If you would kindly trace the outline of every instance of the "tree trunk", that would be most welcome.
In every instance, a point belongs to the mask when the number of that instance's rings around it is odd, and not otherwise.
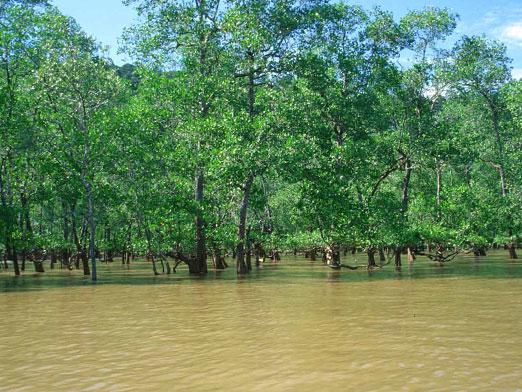
[[[240,209],[239,217],[238,230],[238,241],[236,249],[236,265],[238,274],[244,274],[248,272],[248,267],[245,262],[245,258],[244,249],[245,243],[246,225],[247,213],[250,195],[250,190],[254,179],[254,175],[250,174],[246,180],[243,189],[243,197]]]
[[[441,211],[440,206],[441,202],[442,172],[442,165],[438,162],[437,161],[436,176],[436,210],[437,220],[440,221],[441,217]]]
[[[18,261],[17,252],[15,247],[9,244],[9,245],[6,250],[7,255],[7,259],[12,261],[14,270],[15,276],[20,276],[20,269]]]
[[[89,257],[91,262],[92,270],[92,280],[97,281],[96,259],[95,248],[95,231],[94,208],[94,204],[92,192],[92,188],[90,182],[86,182],[85,185],[87,196],[88,208],[87,212],[87,216],[89,228]],[[87,270],[85,267],[85,262],[84,264],[84,274],[88,274],[88,262],[87,265]]]
[[[195,257],[191,263],[189,263],[189,273],[194,274],[207,274],[207,256],[206,247],[205,224],[202,210],[204,198],[204,175],[202,167],[198,167],[196,170],[195,183],[195,199],[198,206],[195,223],[196,229],[196,242]]]
[[[375,248],[371,247],[370,246],[367,250],[368,260],[368,268],[372,268],[376,267],[375,256]]]
[[[12,258],[15,275],[16,276],[20,276],[20,270],[18,262],[18,258],[16,249],[13,245],[12,250]]]
[[[90,275],[90,270],[86,250],[77,234],[76,225],[75,208],[74,203],[71,207],[71,219],[72,217],[71,229],[73,240],[76,248],[75,263],[75,268],[79,270],[79,265],[80,261],[82,262],[84,275]],[[85,226],[85,219],[82,224],[82,232],[81,236],[83,241],[85,235],[86,225]]]
[[[246,244],[246,255],[245,260],[246,258],[246,264],[248,271],[252,271],[252,264],[251,259],[252,249],[251,242],[249,234],[249,230],[247,233]]]
[[[410,160],[406,158],[405,163],[405,174],[403,179],[402,190],[402,196],[401,211],[404,215],[406,213],[408,209],[409,199],[409,184],[410,182],[412,169]]]
[[[213,264],[215,269],[218,270],[223,270],[226,268],[224,264],[224,259],[221,254],[221,249],[217,247],[214,247],[213,258]]]
[[[3,221],[4,231],[4,236],[5,240],[4,244],[7,256],[7,259],[13,261],[15,276],[20,276],[20,270],[17,257],[17,253],[14,245],[12,236],[14,223],[10,203],[8,203],[9,185],[8,186],[9,181],[7,178],[4,183],[4,176],[7,177],[7,159],[3,158],[0,167],[0,197],[2,209],[1,208],[2,215],[0,217]]]
[[[43,259],[41,260],[37,260],[36,257],[35,257],[33,262],[35,270],[35,272],[39,273],[43,273],[45,272],[43,264]]]
[[[407,247],[407,251],[408,261],[409,263],[413,263],[413,262],[415,258],[415,256],[410,247]]]
[[[50,264],[50,268],[53,269],[55,268],[55,265],[57,261],[56,251],[54,250],[51,251]]]
[[[512,241],[508,244],[509,258],[512,259],[518,259],[518,256],[516,252],[516,243],[513,241]],[[510,227],[508,235],[512,238],[513,238],[513,233],[511,228]]]
[[[310,251],[310,260],[312,261],[316,261],[316,248],[312,248]]]
[[[378,251],[379,253],[379,259],[381,264],[385,263],[386,261],[386,259],[383,247],[379,247]]]
[[[260,245],[256,243],[254,246],[255,258],[255,266],[258,267],[260,266],[260,260],[261,256],[260,249]]]
[[[498,110],[495,104],[491,101],[489,101],[490,106],[492,113],[492,119],[498,151],[499,162],[497,168],[499,173],[501,185],[501,192],[503,197],[507,197],[508,190],[507,183],[504,166],[504,148],[502,140],[500,133],[499,116]],[[512,242],[507,245],[510,259],[517,259],[516,245]],[[512,218],[511,214],[508,214],[507,218],[510,225],[512,224]],[[512,227],[509,227],[509,236],[512,237],[512,233],[513,231]]]
[[[324,256],[326,260],[326,264],[332,266],[339,266],[340,264],[340,252],[338,246],[334,245],[330,246],[327,246],[324,251]]]
[[[508,244],[509,258],[512,259],[518,259],[518,256],[516,252],[516,247],[515,243],[512,242]]]
[[[402,247],[398,246],[394,249],[395,266],[398,267],[399,267],[402,265],[401,260]]]

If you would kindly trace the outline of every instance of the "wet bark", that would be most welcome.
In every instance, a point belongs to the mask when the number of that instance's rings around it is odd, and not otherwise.
[[[238,243],[236,247],[236,258],[237,274],[244,274],[248,272],[248,267],[245,262],[244,246],[245,246],[246,223],[248,206],[249,202],[251,186],[252,186],[254,178],[254,174],[250,174],[245,182],[243,186],[243,197],[240,208],[238,228]]]
[[[127,228],[127,233],[126,238],[124,243],[124,247],[122,253],[122,265],[126,264],[129,265],[130,263],[130,257],[131,257],[129,249],[130,249],[132,230],[132,222],[129,222],[129,224]]]
[[[9,244],[6,248],[7,258],[7,260],[11,260],[13,263],[13,265],[15,276],[20,276],[20,267],[19,267],[17,251],[14,245]]]
[[[518,256],[516,250],[516,245],[513,243],[509,243],[508,246],[508,248],[510,259],[518,259]]]
[[[55,265],[57,261],[57,258],[56,251],[54,250],[51,251],[50,260],[50,268],[53,269],[55,268]]]
[[[262,254],[262,248],[260,244],[256,243],[255,243],[254,247],[255,261],[255,265],[256,267],[260,267],[261,260]]]
[[[21,253],[22,259],[21,270],[25,271],[28,249],[29,251],[29,242],[32,235],[32,230],[29,213],[29,204],[27,195],[25,191],[20,192],[20,199],[22,210],[20,216],[20,230],[22,234],[22,244],[23,242],[22,255]]]
[[[394,253],[395,265],[396,267],[400,267],[402,264],[401,259],[402,247],[398,246],[394,249]]]
[[[89,181],[85,182],[85,187],[87,195],[87,217],[89,228],[89,258],[91,262],[92,270],[91,276],[93,281],[97,280],[96,260],[95,247],[95,232],[96,228],[94,216],[94,202],[92,192],[92,187]],[[87,270],[84,261],[84,274],[88,269],[88,262],[87,265]]]
[[[213,256],[213,265],[216,270],[223,270],[226,268],[224,260],[224,258],[221,253],[221,249],[217,247],[214,247]]]
[[[472,249],[475,256],[486,256],[486,249],[484,246],[480,245],[481,246],[473,246]]]
[[[83,267],[83,272],[86,276],[90,275],[90,271],[86,249],[82,243],[87,231],[87,222],[84,218],[82,225],[81,240],[78,236],[76,225],[76,219],[75,206],[74,203],[71,207],[71,222],[72,220],[71,229],[72,236],[76,249],[76,254],[74,255],[75,261],[75,265],[76,269],[79,269],[79,264],[81,260]]]
[[[386,262],[386,258],[385,256],[384,249],[381,247],[380,246],[378,250],[379,254],[379,260],[381,264],[385,262]]]
[[[368,268],[372,268],[376,267],[375,256],[375,248],[371,247],[370,246],[367,250],[368,262]]]
[[[15,276],[20,276],[20,268],[18,262],[16,249],[12,239],[13,231],[13,227],[15,223],[13,220],[13,214],[11,210],[11,204],[8,200],[9,188],[7,177],[8,177],[7,166],[7,159],[3,157],[0,167],[0,199],[2,208],[0,211],[2,213],[0,217],[3,221],[4,231],[4,243],[7,259],[13,261]]]
[[[196,214],[195,224],[196,228],[196,240],[195,257],[189,264],[189,274],[207,274],[207,255],[206,248],[205,223],[203,217],[202,206],[204,199],[204,175],[202,166],[196,169],[195,182],[195,199],[198,205],[198,210]]]
[[[326,265],[337,267],[335,266],[340,266],[340,253],[339,248],[336,244],[331,246],[327,246],[324,250],[324,254],[326,261]]]
[[[249,232],[251,230],[248,230],[246,236],[246,251],[245,260],[248,271],[252,271],[252,264],[251,260],[252,252],[252,247]]]
[[[407,247],[407,254],[408,262],[411,263],[415,260],[415,256],[413,252],[410,247]]]
[[[42,259],[37,259],[36,255],[33,261],[35,272],[39,273],[43,273],[45,272],[43,264],[43,262],[45,258],[45,256],[42,257]]]
[[[518,259],[518,256],[516,250],[516,243],[512,241],[507,245],[507,246],[509,254],[509,258],[512,259]],[[513,238],[513,234],[512,229],[509,229],[509,233],[508,234],[510,238]]]

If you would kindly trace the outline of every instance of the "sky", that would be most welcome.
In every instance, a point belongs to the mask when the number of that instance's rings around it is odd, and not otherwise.
[[[522,0],[435,0],[430,1],[416,0],[345,0],[349,3],[361,5],[366,8],[377,6],[390,11],[398,18],[413,9],[420,9],[426,6],[447,7],[459,15],[460,19],[453,40],[463,35],[485,35],[489,38],[500,40],[507,45],[508,54],[513,60],[513,77],[522,79]],[[51,0],[64,14],[74,17],[86,32],[108,47],[110,55],[116,64],[121,65],[130,60],[126,56],[117,53],[119,39],[125,26],[131,25],[135,20],[135,13],[132,8],[123,6],[121,0]]]

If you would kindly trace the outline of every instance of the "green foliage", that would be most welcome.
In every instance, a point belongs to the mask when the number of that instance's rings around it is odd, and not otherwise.
[[[195,242],[202,241],[206,252],[263,246],[267,250],[307,250],[339,245],[366,248],[434,245],[472,247],[496,243],[516,243],[522,234],[522,84],[510,78],[510,62],[503,44],[480,37],[462,37],[451,51],[441,50],[441,43],[455,30],[458,17],[446,9],[430,8],[410,12],[398,21],[388,11],[320,1],[268,0],[187,2],[150,0],[126,0],[137,12],[139,21],[124,32],[123,48],[135,61],[118,68],[102,54],[99,44],[83,32],[77,23],[43,1],[5,1],[0,2],[0,243],[4,252],[40,250],[86,252],[89,232],[94,230],[97,250],[115,253],[129,252],[194,256]],[[405,50],[415,61],[405,69],[398,65]],[[200,180],[201,192],[193,194]]]

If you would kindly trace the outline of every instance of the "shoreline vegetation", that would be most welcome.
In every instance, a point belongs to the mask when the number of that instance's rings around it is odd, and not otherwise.
[[[479,256],[502,251],[511,259],[517,259],[522,235],[522,81],[513,79],[505,44],[478,36],[454,37],[459,17],[448,9],[432,7],[411,11],[399,20],[383,8],[367,9],[338,2],[281,0],[179,1],[124,0],[137,14],[136,24],[124,30],[120,47],[134,62],[116,67],[97,41],[86,34],[76,22],[43,0],[0,0],[0,271],[18,276],[29,273],[29,262],[40,275],[51,269],[77,269],[93,280],[98,279],[97,263],[117,263],[128,267],[136,258],[148,260],[152,275],[173,274],[182,264],[184,273],[195,275],[231,268],[243,277],[267,261],[278,262],[285,253],[340,270],[377,269],[384,265],[399,268],[419,256],[442,265],[464,254]],[[359,254],[359,264],[343,261],[344,256]],[[448,50],[446,40],[456,41]]]
[[[192,275],[188,273],[188,265],[181,265],[176,272],[167,273],[166,262],[174,265],[175,259],[167,257],[163,266],[158,261],[157,265],[158,275],[151,274],[152,261],[137,256],[128,264],[121,264],[117,258],[112,261],[97,259],[99,279],[93,282],[89,276],[84,276],[82,269],[69,269],[64,266],[56,265],[51,270],[50,259],[44,263],[44,273],[35,271],[34,266],[27,265],[24,273],[18,277],[12,273],[12,264],[8,264],[8,269],[0,268],[0,291],[5,293],[9,292],[39,290],[50,288],[79,287],[95,287],[91,285],[122,285],[177,284],[231,282],[258,282],[301,283],[308,281],[319,284],[324,281],[369,282],[377,280],[426,279],[448,278],[453,279],[473,278],[484,279],[508,279],[522,277],[521,260],[510,260],[507,252],[502,249],[489,249],[487,256],[477,256],[472,253],[460,253],[448,263],[441,263],[419,255],[412,261],[406,262],[400,267],[396,267],[393,262],[394,256],[393,251],[386,255],[386,261],[378,261],[375,267],[367,267],[367,252],[342,254],[340,264],[345,267],[335,268],[328,265],[319,257],[314,261],[302,254],[282,253],[279,261],[267,258],[249,274],[242,275],[239,280],[235,269],[217,269],[209,262],[207,275]],[[227,254],[224,261],[230,264],[235,261],[231,254]]]

